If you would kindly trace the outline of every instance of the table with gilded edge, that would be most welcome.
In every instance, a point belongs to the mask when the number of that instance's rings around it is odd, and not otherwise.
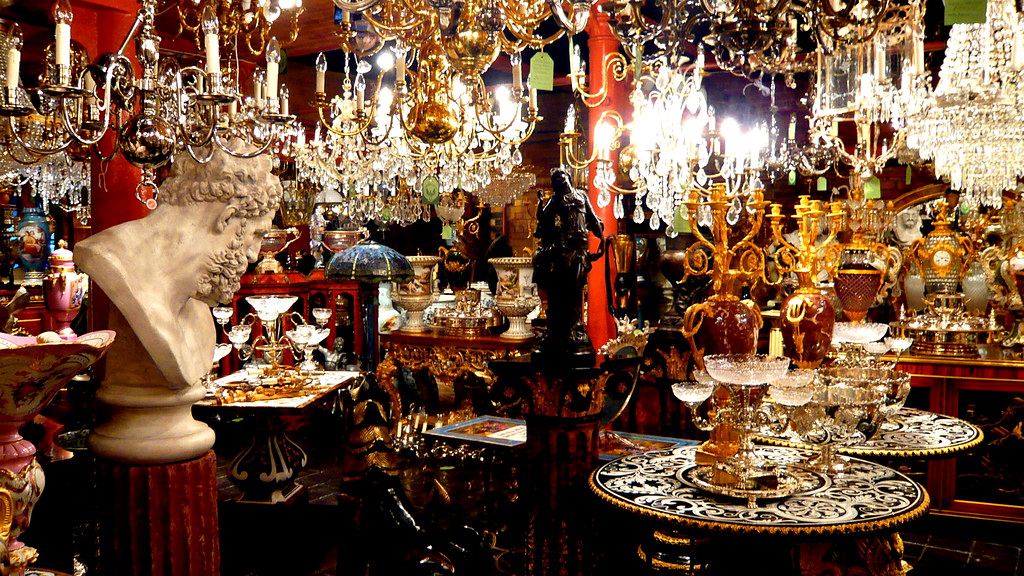
[[[873,438],[865,442],[847,446],[836,446],[836,452],[840,454],[865,457],[892,458],[922,458],[947,456],[975,447],[983,441],[984,435],[979,428],[962,419],[917,409],[904,407],[894,416],[884,421]],[[755,439],[765,443],[813,450],[813,445],[801,442],[790,436],[771,436],[760,435]]]
[[[359,373],[351,371],[317,371],[309,374],[317,382],[309,386],[308,394],[261,400],[243,401],[221,404],[213,396],[194,404],[197,410],[242,415],[251,419],[251,439],[231,461],[228,467],[228,479],[242,491],[236,501],[278,504],[288,504],[296,501],[305,494],[307,488],[294,480],[296,473],[307,465],[307,456],[303,448],[287,436],[285,416],[301,414],[325,403],[341,389],[355,382]],[[252,377],[243,370],[214,381],[213,386],[244,381]]]
[[[380,338],[384,356],[376,371],[378,381],[394,382],[400,369],[407,369],[414,373],[424,371],[434,379],[437,388],[426,388],[421,382],[417,382],[428,409],[435,412],[459,407],[471,400],[465,390],[460,388],[460,378],[471,375],[491,376],[488,366],[489,361],[515,358],[529,353],[534,344],[534,340],[507,340],[494,335],[485,335],[471,338],[448,336],[435,331],[418,333],[397,331],[389,334],[382,334]],[[492,410],[476,410],[480,413],[490,413]]]
[[[695,468],[696,445],[664,450],[655,450],[623,457],[600,466],[590,477],[589,488],[597,498],[641,523],[655,535],[645,544],[641,544],[637,554],[650,566],[657,567],[657,562],[673,564],[656,546],[677,544],[675,558],[687,558],[677,569],[695,570],[711,557],[716,563],[727,559],[719,555],[701,557],[695,543],[753,535],[781,537],[784,543],[774,547],[793,549],[783,556],[797,565],[786,567],[807,575],[828,573],[824,557],[836,555],[831,549],[840,545],[858,551],[871,549],[873,558],[857,559],[870,574],[902,574],[902,542],[894,530],[926,513],[930,499],[924,488],[900,472],[866,460],[851,458],[843,474],[835,477],[813,472],[801,465],[814,454],[810,451],[785,447],[761,446],[756,449],[764,457],[788,468],[806,481],[806,488],[788,497],[758,500],[755,508],[748,507],[746,500],[715,495],[700,489],[688,476]],[[741,546],[748,546],[749,538]]]

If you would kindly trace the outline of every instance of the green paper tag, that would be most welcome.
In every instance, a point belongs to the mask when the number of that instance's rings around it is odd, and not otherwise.
[[[816,184],[816,191],[823,192],[828,191],[828,178],[822,176],[817,179]]]
[[[382,210],[381,213],[381,217],[384,222],[386,222],[390,221],[391,215],[391,209],[389,206],[385,206]]]
[[[673,227],[677,233],[691,233],[692,231],[689,220],[683,217],[682,212],[682,206],[677,206],[674,212]]]
[[[428,176],[423,179],[421,186],[421,196],[424,203],[430,205],[436,205],[439,200],[439,182],[435,176]]]
[[[912,176],[912,169],[910,165],[907,165],[906,169],[905,178],[905,185],[909,185],[911,184]]]
[[[962,214],[966,215],[970,213],[971,208],[970,207],[967,203],[961,202],[959,206],[961,214]]]
[[[452,227],[446,223],[442,228],[441,233],[441,238],[444,240],[452,240],[454,236]]]
[[[949,26],[956,24],[982,24],[986,22],[986,18],[987,0],[945,0],[944,21],[944,25]]]
[[[864,182],[864,195],[865,199],[881,199],[881,190],[880,181],[877,176],[873,176],[870,180]]]
[[[552,58],[544,52],[538,52],[531,57],[530,62],[529,84],[532,89],[550,91],[553,89],[554,65]]]
[[[796,184],[797,180],[797,175],[796,170],[790,170],[788,174],[788,184],[792,186]]]

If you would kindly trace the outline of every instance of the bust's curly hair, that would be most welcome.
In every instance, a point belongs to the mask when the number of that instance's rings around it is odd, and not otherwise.
[[[165,204],[183,206],[206,202],[223,202],[238,208],[237,218],[255,218],[277,210],[281,200],[283,189],[278,177],[272,174],[270,158],[265,153],[250,159],[236,158],[217,148],[207,163],[199,164],[186,153],[176,157],[172,174],[160,186],[160,201]]]

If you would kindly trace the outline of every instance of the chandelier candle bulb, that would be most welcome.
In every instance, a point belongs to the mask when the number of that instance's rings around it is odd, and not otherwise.
[[[327,64],[326,55],[322,52],[320,52],[316,59],[315,69],[316,69],[315,89],[316,93],[325,93],[325,88]]]
[[[396,89],[400,89],[404,85],[405,81],[406,70],[405,51],[395,53],[396,67]]]
[[[265,98],[269,100],[275,100],[278,96],[278,85],[280,54],[279,44],[276,37],[272,37],[268,42],[266,49],[266,58],[267,62],[266,73],[266,89]]]
[[[287,116],[289,113],[289,92],[286,86],[282,86],[280,90],[280,114]]]
[[[913,42],[913,66],[916,73],[921,75],[924,71],[924,50],[923,41],[918,34],[915,34],[915,38]]]
[[[1014,28],[1013,33],[1012,62],[1013,69],[1019,71],[1024,65],[1024,32],[1019,28]]]
[[[522,62],[520,53],[516,52],[511,55],[510,58],[512,64],[513,92],[518,96],[520,96],[522,92]]]
[[[795,142],[796,130],[796,119],[795,115],[790,117],[790,120],[788,130],[788,142]]]
[[[208,4],[203,11],[202,22],[202,27],[204,34],[204,44],[206,60],[206,72],[211,75],[220,74],[219,35],[219,25],[216,14],[212,6]]]
[[[20,75],[21,49],[23,40],[23,35],[19,25],[15,23],[12,28],[10,33],[9,48],[6,59],[6,87],[10,89],[17,88]]]
[[[73,20],[73,14],[70,4],[68,0],[58,0],[54,5],[53,14],[54,20],[56,24],[55,31],[55,62],[58,68],[70,68],[71,29],[71,24]]]
[[[874,78],[879,81],[879,83],[883,82],[886,77],[886,57],[887,53],[885,45],[880,39],[876,39],[874,46],[874,60],[873,65]]]
[[[254,74],[253,79],[253,95],[258,107],[262,107],[264,98],[264,89],[265,73],[263,70],[257,69]]]

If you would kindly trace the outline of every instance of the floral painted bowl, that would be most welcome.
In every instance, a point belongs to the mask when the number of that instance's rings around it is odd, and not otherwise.
[[[65,384],[97,361],[106,353],[116,334],[109,330],[89,332],[72,340],[42,341],[34,336],[16,336],[0,332],[0,418],[7,421],[24,421],[33,417],[46,406]]]

